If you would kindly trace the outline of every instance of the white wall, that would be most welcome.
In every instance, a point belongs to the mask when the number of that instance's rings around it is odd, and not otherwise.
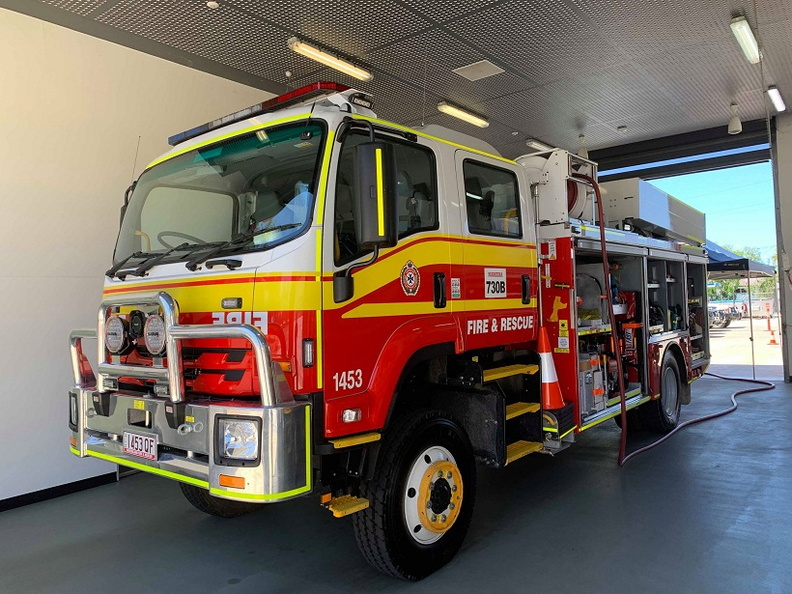
[[[104,270],[110,266],[123,192],[131,181],[138,136],[142,137],[134,176],[167,147],[167,136],[270,97],[268,93],[197,71],[0,8],[0,304],[0,500],[114,471],[114,466],[93,459],[81,460],[68,453],[67,392],[72,382],[68,351],[68,333],[75,327],[95,327],[95,314],[100,298]]]
[[[776,142],[773,155],[776,193],[776,201],[778,208],[776,225],[780,232],[777,243],[779,248],[779,280],[784,323],[782,336],[784,372],[785,381],[792,381],[792,372],[789,365],[792,360],[792,312],[792,287],[788,275],[792,266],[792,114],[779,114],[776,118]]]

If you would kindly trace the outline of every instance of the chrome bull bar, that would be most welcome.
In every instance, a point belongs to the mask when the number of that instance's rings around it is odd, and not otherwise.
[[[245,339],[252,347],[257,367],[261,404],[265,407],[272,407],[293,401],[293,396],[279,367],[274,369],[269,347],[265,337],[258,328],[245,324],[201,325],[178,325],[179,307],[173,298],[165,292],[151,292],[105,299],[98,308],[97,331],[87,330],[74,330],[70,336],[71,357],[76,387],[83,387],[90,377],[83,377],[80,364],[82,352],[82,338],[93,338],[97,340],[97,363],[96,389],[100,392],[105,391],[104,380],[131,377],[146,380],[152,380],[168,386],[168,397],[174,403],[186,402],[181,341],[188,339],[223,339],[234,338]],[[166,366],[160,365],[147,366],[106,363],[105,327],[109,309],[125,306],[158,306],[162,312],[166,327]]]

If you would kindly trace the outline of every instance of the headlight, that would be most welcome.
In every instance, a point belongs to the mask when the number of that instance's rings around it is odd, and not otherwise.
[[[256,461],[259,456],[259,421],[255,419],[245,420],[226,418],[218,418],[219,453],[221,458],[243,461]]]
[[[112,316],[106,320],[105,329],[105,342],[107,350],[114,354],[119,353],[125,346],[127,337],[126,324],[119,316]]]
[[[162,317],[158,315],[152,315],[146,320],[144,332],[147,350],[152,354],[160,354],[164,350],[166,334],[165,329],[165,323]]]

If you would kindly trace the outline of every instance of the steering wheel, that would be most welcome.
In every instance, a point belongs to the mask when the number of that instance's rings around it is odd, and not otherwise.
[[[181,232],[164,230],[157,234],[157,241],[168,248],[174,248],[175,246],[170,244],[163,239],[165,237],[179,238],[199,244],[203,244],[208,243],[204,240]]]

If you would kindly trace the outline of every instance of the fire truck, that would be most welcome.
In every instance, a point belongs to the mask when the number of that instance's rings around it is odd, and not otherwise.
[[[369,95],[334,83],[315,83],[172,137],[172,150],[151,163],[126,193],[112,268],[108,268],[95,330],[75,330],[69,338],[75,385],[69,392],[70,449],[76,456],[96,458],[178,481],[185,498],[200,511],[223,517],[239,516],[261,505],[312,495],[336,517],[350,516],[362,554],[376,569],[400,578],[417,581],[451,561],[469,528],[476,495],[476,464],[503,468],[532,453],[558,454],[573,444],[577,435],[613,418],[668,432],[679,423],[680,405],[690,402],[690,383],[702,375],[709,361],[703,221],[698,225],[695,212],[673,212],[671,198],[641,181],[613,182],[603,194],[594,162],[560,149],[509,160],[483,141],[435,125],[414,129],[377,119]],[[95,338],[98,357],[92,366],[82,343]]]

